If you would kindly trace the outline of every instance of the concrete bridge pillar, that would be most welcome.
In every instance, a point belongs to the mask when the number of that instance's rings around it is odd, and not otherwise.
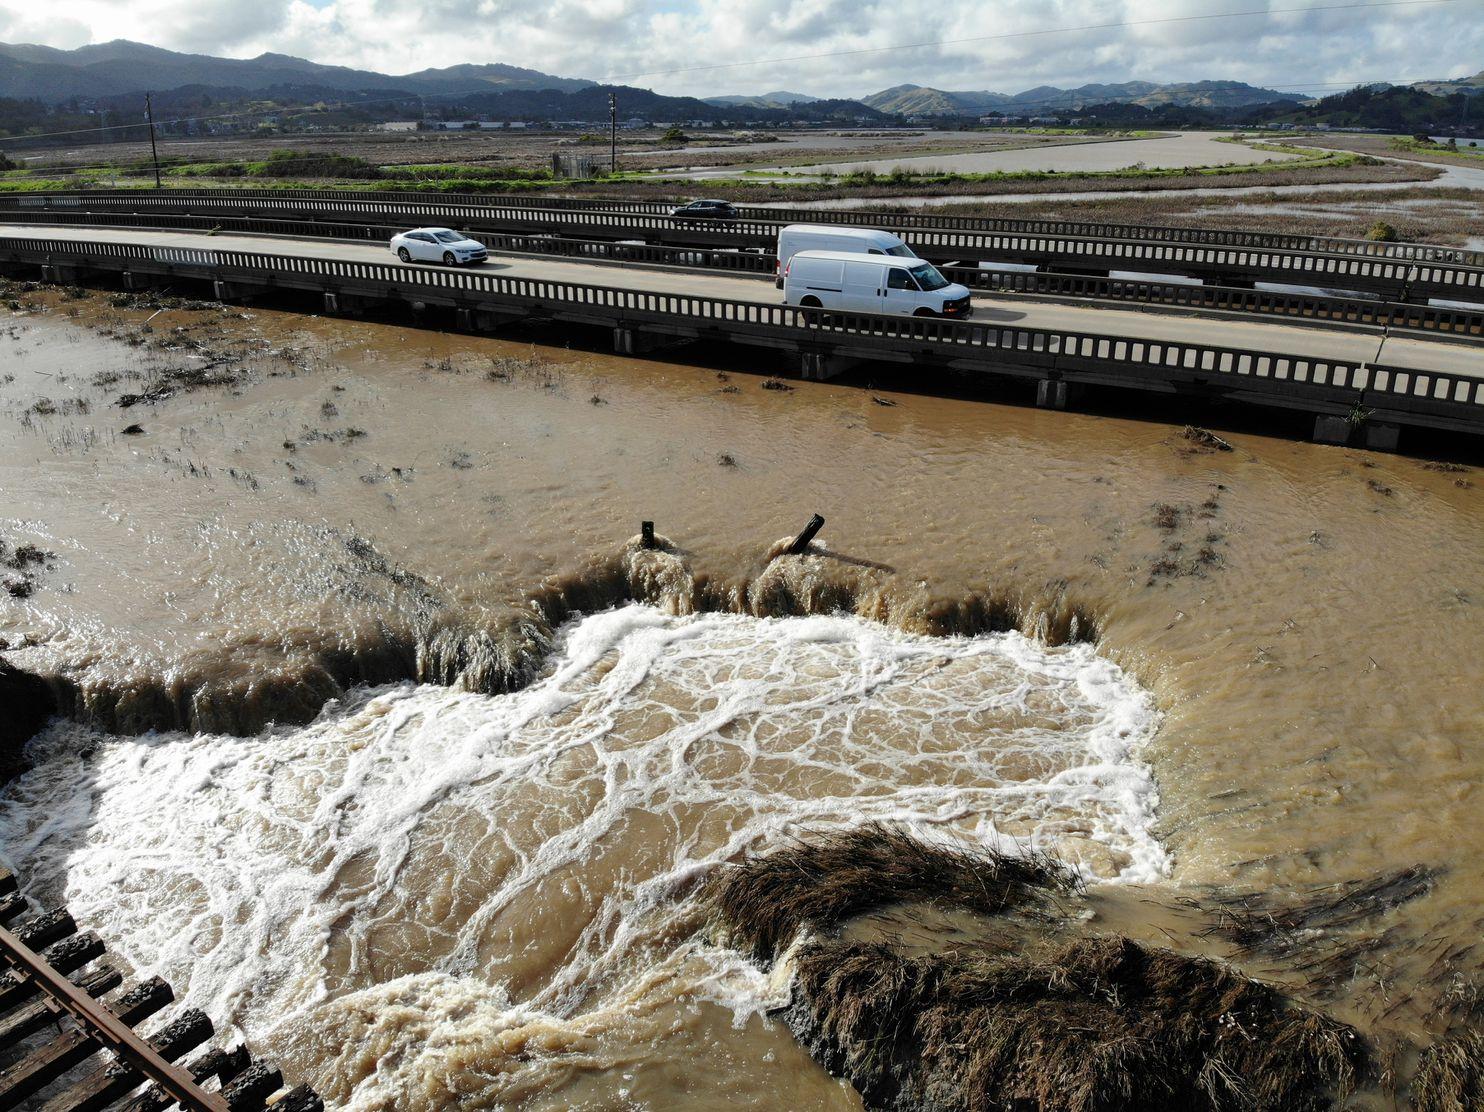
[[[494,332],[505,326],[515,323],[523,319],[522,313],[514,312],[503,312],[485,309],[460,307],[455,309],[455,325],[458,330],[475,333],[487,333]],[[617,338],[615,336],[615,351],[619,351]]]
[[[1345,417],[1330,415],[1318,415],[1315,420],[1313,440],[1319,443],[1339,445],[1355,444],[1375,451],[1396,451],[1399,442],[1400,426],[1391,423],[1364,421],[1355,424]]]
[[[1343,445],[1349,442],[1353,425],[1343,416],[1320,414],[1316,418],[1312,439],[1317,443]]]
[[[1394,424],[1366,422],[1361,427],[1364,446],[1369,449],[1381,451],[1395,451],[1398,445],[1400,433],[1400,427]]]
[[[217,280],[213,280],[213,299],[223,302],[243,301],[246,297],[246,290],[240,284]]]
[[[366,305],[366,300],[361,297],[340,292],[327,290],[323,294],[324,313],[328,315],[347,315],[358,316],[362,314]],[[420,303],[412,303],[411,306],[415,313],[426,307]]]
[[[1080,384],[1071,383],[1061,380],[1042,380],[1037,382],[1036,405],[1041,408],[1064,410],[1081,395]]]
[[[41,265],[42,281],[66,285],[72,285],[78,282],[82,273],[82,269],[74,265],[48,263]]]
[[[476,309],[471,311],[472,315],[472,323],[474,330],[481,332],[493,332],[505,327],[519,322],[524,319],[524,314],[517,312],[503,312],[491,310]]]
[[[662,342],[660,338],[643,332],[636,328],[625,326],[616,326],[613,330],[613,344],[615,353],[627,355],[639,355],[655,350]]]
[[[803,380],[816,381],[826,381],[860,365],[864,360],[858,358],[841,356],[825,352],[802,351],[800,355],[800,373]]]

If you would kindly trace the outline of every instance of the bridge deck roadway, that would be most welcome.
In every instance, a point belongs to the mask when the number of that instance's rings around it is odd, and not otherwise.
[[[1175,317],[1115,308],[999,301],[991,294],[974,295],[975,320],[1025,327],[1091,332],[1152,340],[1167,340],[1438,371],[1484,379],[1484,352],[1472,347],[1417,339],[1383,338],[1375,332],[1318,331],[1272,323],[1184,316]],[[489,262],[473,269],[479,273],[777,304],[782,296],[769,279],[738,275],[625,267],[572,260],[492,255]],[[259,252],[361,262],[394,263],[396,259],[384,246],[250,236],[128,229],[39,227],[32,225],[0,225],[0,236],[41,239],[63,238],[208,250]]]

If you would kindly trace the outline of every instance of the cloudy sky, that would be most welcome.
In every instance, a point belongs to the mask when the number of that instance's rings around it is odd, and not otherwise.
[[[672,94],[710,95],[786,89],[828,96],[857,96],[901,83],[1014,92],[1042,84],[1069,86],[1095,81],[1231,79],[1307,91],[1363,81],[1465,76],[1484,69],[1484,0],[1457,0],[1372,6],[1376,0],[421,0],[63,0],[43,6],[32,0],[0,0],[0,41],[38,43],[66,48],[123,37],[183,51],[247,58],[268,51],[392,73],[467,62],[506,62],[560,75],[633,84]]]

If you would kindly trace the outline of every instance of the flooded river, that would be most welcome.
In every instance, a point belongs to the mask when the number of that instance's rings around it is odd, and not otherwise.
[[[730,371],[249,307],[109,305],[107,297],[12,291],[0,381],[1,632],[10,662],[53,677],[69,712],[31,744],[32,769],[0,794],[0,857],[138,968],[153,971],[340,1106],[362,1108],[860,1107],[766,1012],[788,990],[704,930],[690,893],[721,862],[811,829],[885,818],[937,836],[1056,852],[1092,880],[1116,929],[1200,953],[1215,949],[1178,912],[1182,896],[1289,894],[1420,865],[1432,878],[1424,894],[1363,924],[1348,975],[1319,982],[1299,953],[1246,964],[1379,1038],[1427,1042],[1449,1023],[1448,1001],[1481,974],[1478,660],[1484,645],[1484,492],[1473,469],[1238,433],[1221,452],[1168,425],[843,384],[778,383],[765,353]],[[810,556],[773,556],[814,510],[829,520]],[[655,520],[661,549],[637,548],[639,520]]]

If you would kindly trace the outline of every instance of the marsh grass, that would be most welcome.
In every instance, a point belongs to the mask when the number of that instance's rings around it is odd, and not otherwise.
[[[786,845],[769,854],[721,871],[705,890],[704,898],[733,941],[763,963],[771,962],[802,931],[829,932],[855,916],[902,902],[931,901],[992,915],[1047,895],[1071,893],[1078,888],[1078,875],[1049,856],[1034,854],[1025,857],[976,853],[946,845],[930,844],[893,827],[870,825],[843,832],[819,834]]]
[[[795,1001],[785,1015],[792,1028],[826,1067],[848,1078],[872,1108],[960,1110],[1034,1109],[1065,1112],[1166,1108],[1202,1111],[1241,1108],[1307,1112],[1330,1107],[1353,1092],[1368,1063],[1365,1044],[1353,1028],[1290,1004],[1276,991],[1216,965],[1114,936],[1072,940],[1039,959],[1016,954],[904,956],[885,944],[820,941],[803,946],[795,960]]]
[[[869,1108],[985,1112],[1004,1109],[1079,1112],[1164,1108],[1214,1112],[1229,1109],[1319,1110],[1348,1098],[1368,1069],[1368,1046],[1354,1028],[1295,1005],[1277,991],[1218,964],[1111,935],[1091,936],[1076,915],[1077,875],[1047,856],[1014,856],[923,841],[902,830],[872,824],[854,830],[813,835],[720,871],[701,896],[729,940],[766,965],[789,955],[794,991],[782,1016],[821,1065],[854,1084]],[[910,953],[889,942],[840,936],[847,921],[891,906],[923,902],[984,917],[1005,932],[946,951]]]
[[[1468,1030],[1439,1040],[1421,1053],[1412,1086],[1413,1104],[1417,1112],[1471,1112],[1484,1107],[1484,1030]]]

